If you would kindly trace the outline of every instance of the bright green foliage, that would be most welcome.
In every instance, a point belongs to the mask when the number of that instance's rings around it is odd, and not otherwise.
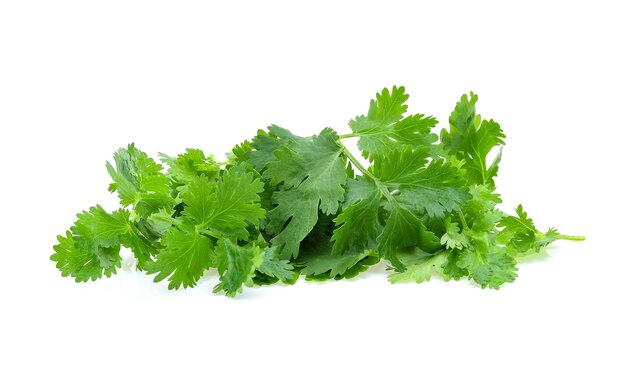
[[[421,283],[430,280],[433,270],[440,272],[441,268],[445,261],[444,251],[434,255],[419,251],[421,252],[415,256],[415,254],[411,255],[413,264],[407,265],[407,269],[403,272],[391,274],[388,279],[391,283],[406,282],[414,282]]]
[[[367,247],[364,251],[355,250],[351,250],[337,255],[332,253],[332,244],[330,235],[332,234],[332,222],[328,221],[328,217],[324,217],[321,222],[307,238],[303,241],[301,254],[296,261],[296,266],[301,268],[301,274],[305,275],[308,280],[322,281],[331,279],[352,278],[365,270],[370,266],[378,262],[378,257],[374,251]]]
[[[263,261],[259,267],[258,265],[257,271],[267,276],[275,278],[278,280],[288,282],[294,280],[296,274],[294,271],[294,266],[287,260],[280,259],[277,254],[276,247],[266,247],[264,250],[264,254]]]
[[[461,233],[459,227],[458,223],[451,221],[450,217],[445,219],[444,225],[445,227],[445,232],[441,238],[441,244],[446,246],[447,249],[461,249],[469,247],[470,243],[469,239],[465,233]]]
[[[464,95],[458,103],[450,117],[450,130],[443,129],[441,133],[441,140],[443,145],[451,154],[465,163],[466,177],[470,183],[495,185],[493,179],[496,175],[501,157],[501,151],[489,165],[486,157],[494,147],[504,145],[504,135],[498,123],[492,120],[482,120],[480,115],[476,114],[475,105],[478,99],[477,95],[470,93],[470,97]]]
[[[197,177],[203,175],[210,179],[215,179],[219,176],[220,168],[220,164],[216,162],[214,155],[205,156],[204,152],[198,149],[194,149],[188,148],[184,154],[179,154],[175,159],[165,154],[160,154],[161,160],[169,165],[168,173],[173,181],[178,185],[185,185],[190,183]]]
[[[405,87],[393,87],[391,93],[386,87],[382,92],[377,94],[375,100],[371,100],[367,116],[360,115],[354,118],[349,124],[355,136],[359,136],[358,145],[365,157],[372,161],[385,156],[389,152],[404,146],[414,147],[429,146],[438,138],[429,132],[438,122],[432,117],[426,117],[420,114],[402,117],[407,110],[406,102],[409,96],[405,92]]]
[[[85,211],[77,215],[78,219],[71,229],[75,236],[75,241],[80,247],[93,246],[110,248],[121,245],[121,237],[129,230],[128,223],[129,213],[125,210],[119,210],[109,215],[101,206],[98,205],[90,208],[89,212]]]
[[[377,187],[375,182],[367,177],[359,176],[355,179],[348,179],[347,184],[347,195],[343,205],[343,211],[333,220],[336,227],[332,234],[332,240],[334,243],[332,250],[333,255],[343,254],[349,251],[356,252],[363,252],[374,243],[381,232],[383,228],[380,216],[383,196],[381,191]]]
[[[110,248],[106,248],[94,246],[77,246],[71,231],[67,231],[65,237],[61,236],[56,237],[60,243],[52,247],[55,253],[50,258],[57,263],[57,268],[60,269],[63,276],[71,276],[75,278],[76,282],[84,282],[101,278],[103,274],[108,277],[116,273],[116,269],[121,266],[121,259],[119,255],[119,246]]]
[[[161,242],[164,247],[158,254],[154,263],[149,263],[147,269],[149,274],[156,273],[155,283],[169,277],[169,288],[193,287],[205,271],[212,266],[215,253],[216,240],[221,240],[221,243],[230,243],[230,240],[245,239],[249,237],[248,226],[257,227],[259,221],[264,215],[264,210],[260,207],[258,194],[263,190],[263,183],[245,171],[244,167],[237,165],[224,170],[219,180],[213,182],[204,176],[194,177],[181,197],[185,206],[179,221],[164,234]],[[227,278],[239,278],[243,275],[237,272],[240,267],[236,266],[230,269]],[[229,295],[233,290],[235,282],[230,281],[225,290]],[[227,254],[233,251],[223,247],[218,254],[224,255],[224,249]]]
[[[263,262],[264,253],[256,246],[243,247],[236,244],[227,239],[220,241],[216,249],[216,264],[220,277],[220,283],[214,287],[214,292],[224,291],[227,296],[232,297],[242,290],[241,289],[244,284],[250,284],[255,271]]]
[[[341,147],[337,143],[338,137],[336,133],[329,129],[325,129],[319,135],[304,139],[293,140],[275,152],[276,160],[269,162],[263,176],[274,186],[281,185],[280,190],[273,193],[272,201],[277,205],[268,214],[269,223],[266,227],[269,234],[277,235],[270,241],[279,247],[283,258],[297,257],[300,243],[313,228],[317,221],[318,211],[328,214],[336,213],[344,196],[344,185],[347,179],[346,170],[346,160],[343,156]]]
[[[180,228],[174,227],[167,231],[163,236],[161,242],[164,248],[158,254],[155,262],[149,263],[146,269],[148,274],[158,273],[154,280],[156,283],[165,279],[169,279],[168,289],[179,289],[181,285],[184,287],[194,287],[197,282],[206,270],[211,267],[214,255],[214,244],[212,239],[195,231],[193,227],[188,223]]]
[[[381,235],[377,238],[378,246],[381,255],[389,260],[394,267],[401,270],[406,268],[397,258],[396,253],[401,249],[412,246],[417,246],[422,249],[428,251],[438,248],[439,244],[439,239],[431,232],[426,227],[422,221],[418,218],[408,209],[398,204],[394,203],[390,208],[389,216]]]
[[[481,253],[477,250],[467,250],[462,252],[459,259],[458,266],[465,269],[469,272],[469,277],[476,281],[483,288],[487,287],[497,289],[505,282],[513,282],[517,276],[516,271],[517,271],[515,259],[507,254],[503,247],[493,246],[488,253]]]
[[[214,184],[201,176],[189,184],[189,188],[183,196],[183,201],[186,205],[184,216],[188,218],[198,227],[208,227],[214,237],[216,233],[221,237],[232,237],[236,239],[246,239],[249,235],[247,229],[248,223],[258,227],[258,221],[263,218],[265,213],[259,202],[259,194],[263,189],[263,184],[259,179],[255,179],[252,174],[244,171],[241,167],[227,169],[223,173],[221,179]]]
[[[334,253],[342,253],[348,247],[362,251],[371,239],[375,238],[378,244],[379,253],[390,261],[395,268],[402,269],[406,267],[396,258],[396,253],[399,249],[410,246],[417,246],[426,251],[433,252],[440,248],[440,239],[426,227],[420,216],[424,214],[434,217],[443,217],[445,213],[460,209],[460,205],[469,197],[463,180],[458,179],[458,172],[455,168],[439,159],[428,164],[429,150],[423,146],[415,149],[409,146],[404,146],[399,150],[393,150],[386,156],[376,161],[369,171],[367,177],[349,181],[348,187],[356,189],[344,203],[343,211],[334,222],[339,226],[335,233],[335,242]],[[382,227],[378,222],[378,214],[382,211],[384,218]],[[353,200],[361,200],[353,204]]]
[[[537,230],[532,220],[523,209],[521,204],[515,209],[517,216],[505,216],[497,225],[503,228],[499,235],[500,240],[507,243],[511,253],[518,256],[535,252],[540,252],[544,247],[561,238],[560,234],[554,229],[549,229],[546,233],[542,233]]]
[[[276,152],[291,141],[301,140],[301,138],[292,134],[291,132],[275,125],[268,126],[268,131],[259,130],[257,135],[249,146],[245,149],[245,145],[237,146],[233,152],[241,158],[245,158],[260,172],[264,170],[268,163],[277,160]]]
[[[78,219],[71,228],[71,236],[67,236],[62,244],[68,256],[70,252],[87,256],[83,258],[94,258],[94,262],[89,262],[90,267],[97,263],[101,275],[103,270],[107,276],[115,272],[115,267],[119,267],[121,259],[119,255],[120,245],[130,248],[137,259],[137,268],[142,269],[147,262],[151,261],[151,257],[156,254],[160,244],[147,239],[140,231],[138,227],[138,222],[134,223],[130,219],[131,214],[128,210],[120,209],[109,214],[101,206],[97,205],[77,215]],[[62,257],[61,253],[57,255],[58,259]],[[92,273],[98,272],[94,270]]]
[[[495,185],[505,136],[498,123],[476,114],[477,95],[463,95],[449,117],[449,125],[441,130],[441,142],[432,131],[438,120],[421,114],[409,115],[405,87],[394,87],[377,93],[365,115],[358,115],[348,123],[353,133],[339,135],[330,127],[311,137],[298,136],[274,124],[233,148],[222,162],[196,148],[175,156],[160,154],[166,169],[132,144],[114,153],[113,162],[105,164],[113,181],[108,189],[118,194],[122,208],[110,212],[97,205],[77,215],[77,220],[53,248],[52,259],[63,276],[73,276],[78,283],[114,275],[121,266],[121,248],[126,246],[137,260],[137,268],[153,275],[156,283],[167,279],[169,289],[194,287],[210,268],[216,268],[220,281],[213,289],[230,297],[240,293],[244,286],[267,285],[280,281],[291,285],[302,275],[313,281],[337,280],[355,277],[383,259],[387,261],[390,283],[429,281],[434,272],[446,280],[469,278],[483,288],[497,288],[517,278],[517,258],[540,251],[558,239],[581,240],[585,238],[559,234],[554,228],[541,233],[520,205],[511,216],[499,210],[501,200]],[[367,165],[344,145],[343,139],[358,138],[357,145]]]
[[[120,149],[114,154],[115,168],[108,162],[106,164],[107,169],[114,182],[109,187],[109,191],[113,192],[117,192],[120,199],[120,203],[125,207],[132,205],[137,214],[146,217],[164,207],[170,207],[175,203],[170,193],[170,181],[162,172],[162,166],[156,163],[143,152],[139,151],[132,143],[125,149]]]

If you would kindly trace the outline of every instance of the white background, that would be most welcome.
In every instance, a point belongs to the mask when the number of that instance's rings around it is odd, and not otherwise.
[[[3,1],[0,5],[0,190],[1,260],[0,365],[219,364],[473,364],[490,365],[579,364],[624,365],[625,316],[624,285],[624,178],[625,91],[624,12],[616,2],[442,2],[309,2],[196,2],[130,1]],[[499,121],[508,137],[497,183],[508,212],[521,201],[542,230],[554,225],[563,233],[588,236],[587,242],[557,242],[547,256],[521,261],[518,280],[497,291],[483,290],[466,281],[445,283],[437,278],[426,284],[390,285],[382,265],[355,280],[248,289],[234,300],[210,293],[216,279],[213,271],[192,290],[168,292],[165,283],[153,284],[152,278],[128,269],[109,279],[81,285],[61,276],[49,259],[56,236],[71,226],[77,212],[97,203],[111,210],[117,207],[115,197],[107,192],[109,178],[103,165],[116,149],[132,141],[155,158],[158,151],[175,154],[194,146],[221,156],[235,144],[254,135],[256,130],[274,122],[304,136],[329,126],[347,134],[347,120],[367,111],[368,102],[379,89],[396,84],[408,88],[410,112],[434,115],[444,124],[459,95],[472,90],[479,94],[478,113]]]

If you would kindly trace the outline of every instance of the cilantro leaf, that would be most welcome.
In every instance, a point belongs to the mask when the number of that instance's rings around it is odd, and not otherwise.
[[[406,269],[405,265],[398,260],[397,253],[399,249],[417,245],[426,250],[432,250],[440,246],[440,239],[427,229],[422,221],[415,216],[410,210],[394,202],[389,209],[389,216],[386,221],[385,226],[381,234],[377,239],[378,245],[378,249],[382,256],[389,260],[394,267],[402,271]]]
[[[391,151],[373,165],[372,172],[387,188],[391,192],[395,191],[399,193],[398,200],[409,206],[413,207],[419,212],[425,212],[432,217],[443,217],[445,213],[460,210],[460,206],[469,196],[463,181],[459,177],[458,169],[440,159],[432,161],[427,166],[428,150],[424,148],[413,150],[410,146],[401,150]]]
[[[494,192],[494,188],[486,185],[476,185],[470,187],[470,193],[472,197],[463,209],[464,216],[467,217],[467,224],[473,231],[477,232],[481,231],[486,232],[494,230],[496,224],[501,220],[503,213],[495,207],[501,202],[500,195]]]
[[[276,247],[268,247],[264,249],[264,258],[262,264],[255,270],[267,276],[272,277],[284,282],[291,282],[294,280],[296,275],[294,271],[294,267],[288,260],[280,259]]]
[[[276,152],[285,146],[291,141],[300,140],[302,138],[293,134],[288,130],[275,125],[268,126],[268,131],[259,130],[257,135],[250,144],[250,148],[246,151],[241,151],[240,155],[247,158],[248,162],[254,166],[259,171],[263,171],[269,162],[272,162],[277,160]]]
[[[499,124],[492,120],[482,120],[480,115],[476,114],[475,105],[478,99],[476,94],[470,93],[470,97],[463,95],[449,118],[450,130],[442,129],[441,134],[441,141],[444,147],[455,157],[464,161],[468,180],[474,184],[494,185],[493,179],[497,172],[501,156],[501,150],[488,166],[487,157],[494,147],[504,145],[504,135]]]
[[[414,282],[421,283],[430,280],[433,270],[440,272],[446,258],[445,256],[445,252],[440,252],[434,255],[421,251],[415,247],[417,254],[411,254],[413,264],[407,264],[407,268],[405,271],[389,275],[388,278],[391,283],[408,282]]]
[[[300,243],[313,228],[317,220],[319,210],[327,214],[333,214],[339,209],[339,203],[344,197],[344,185],[347,179],[346,170],[346,161],[342,154],[342,150],[337,143],[338,137],[336,133],[329,129],[325,129],[319,135],[304,139],[292,140],[275,153],[277,160],[269,162],[263,176],[274,186],[282,184],[281,190],[273,193],[272,200],[278,206],[267,213],[269,222],[266,227],[269,233],[277,235],[270,241],[275,245],[279,246],[282,258],[297,257]]]
[[[368,116],[358,116],[349,122],[350,127],[355,135],[359,137],[358,145],[364,156],[371,161],[384,156],[389,151],[407,146],[415,147],[428,146],[437,140],[437,136],[429,132],[438,122],[433,118],[418,114],[402,118],[407,109],[406,102],[409,96],[405,92],[404,87],[393,87],[390,93],[386,87],[382,92],[377,94],[375,100],[371,100]]]
[[[438,120],[421,114],[408,115],[407,96],[403,86],[377,92],[366,115],[360,115],[348,122],[352,133],[340,135],[328,127],[315,136],[300,137],[274,124],[233,148],[222,162],[196,148],[174,156],[159,154],[168,171],[133,144],[114,152],[113,162],[105,165],[113,181],[108,188],[119,196],[122,208],[108,213],[99,204],[78,214],[75,222],[53,247],[51,258],[63,276],[72,276],[78,283],[113,275],[121,266],[120,247],[129,248],[137,259],[137,268],[154,275],[154,282],[168,280],[168,289],[194,287],[209,268],[216,268],[220,279],[214,290],[233,297],[246,286],[296,282],[300,274],[314,281],[351,278],[383,259],[394,272],[389,277],[390,282],[427,282],[435,271],[445,280],[469,278],[484,288],[496,288],[517,278],[517,258],[539,251],[557,239],[584,240],[584,237],[563,235],[552,229],[541,233],[520,205],[511,216],[498,209],[502,201],[495,187],[505,136],[499,124],[476,113],[477,95],[463,95],[449,117],[449,126],[441,130],[440,139],[432,131]],[[343,141],[354,137],[364,159],[357,158]]]
[[[226,296],[231,297],[242,291],[243,284],[250,284],[255,271],[258,268],[262,265],[264,253],[257,246],[243,247],[236,244],[227,239],[219,241],[215,252],[216,256],[215,261],[220,277],[220,283],[214,287],[214,293],[225,291]]]
[[[483,288],[487,287],[497,289],[503,284],[507,282],[513,282],[517,276],[517,271],[516,262],[514,258],[507,254],[505,249],[501,247],[495,246],[485,255],[481,255],[479,251],[467,250],[461,252],[458,263],[458,266],[467,270],[470,278],[479,284]]]
[[[212,264],[215,248],[215,239],[245,239],[249,236],[248,225],[257,226],[265,211],[260,207],[258,194],[263,188],[263,184],[250,173],[245,171],[245,167],[238,165],[224,170],[218,181],[211,181],[203,175],[192,180],[183,194],[183,202],[186,206],[182,212],[183,220],[168,230],[163,237],[161,243],[164,247],[158,254],[155,263],[147,263],[148,274],[159,273],[155,278],[155,283],[169,277],[169,288],[193,287],[202,275]]]
[[[331,254],[336,255],[351,251],[363,251],[371,241],[375,241],[382,229],[382,224],[380,223],[379,216],[382,195],[380,191],[373,189],[361,197],[355,198],[359,201],[349,205],[336,217],[334,221],[337,226],[333,233],[332,240],[334,244]],[[356,191],[359,183],[352,179],[348,181],[348,191]],[[358,191],[352,194],[358,194]]]
[[[549,229],[545,234],[537,230],[532,220],[524,210],[521,204],[515,210],[517,216],[504,216],[498,224],[498,226],[503,228],[499,235],[499,239],[503,242],[507,243],[513,254],[519,256],[535,252],[540,252],[543,248],[562,237],[555,229]]]
[[[103,274],[108,277],[116,273],[117,268],[121,267],[121,258],[119,255],[119,246],[111,247],[98,247],[82,245],[83,246],[77,246],[72,233],[68,230],[65,236],[57,236],[58,244],[53,246],[54,254],[51,255],[50,260],[57,262],[56,267],[61,271],[62,277],[71,276],[75,278],[76,282],[84,282],[101,278]]]
[[[115,168],[108,161],[106,164],[107,169],[114,182],[110,184],[109,191],[118,193],[121,204],[125,207],[132,205],[137,213],[143,217],[146,217],[164,207],[170,207],[175,203],[170,194],[170,180],[161,172],[163,168],[143,152],[139,151],[132,143],[125,149],[120,149],[114,154]]]
[[[161,243],[153,240],[149,240],[136,226],[130,224],[129,230],[122,238],[122,244],[131,250],[137,260],[137,267],[140,271],[145,267],[146,263],[152,262],[153,258],[161,247]]]
[[[197,177],[189,184],[188,189],[183,195],[183,201],[186,205],[183,215],[193,222],[198,227],[202,228],[208,226],[211,231],[225,237],[233,237],[241,240],[248,236],[247,226],[249,222],[258,227],[258,221],[264,217],[265,212],[261,207],[259,201],[259,194],[263,189],[263,183],[239,167],[224,170],[221,179],[214,183],[203,177]]]
[[[444,223],[445,227],[445,232],[441,238],[441,244],[446,246],[446,248],[451,249],[461,249],[469,247],[470,244],[469,239],[465,234],[461,232],[458,226],[458,223],[454,222],[449,218],[446,218]]]
[[[168,173],[172,180],[178,185],[183,185],[191,183],[197,177],[203,175],[210,179],[215,179],[219,176],[220,166],[213,155],[206,156],[202,150],[188,148],[184,154],[180,154],[175,158],[169,156],[165,154],[161,153],[161,160],[169,165]]]
[[[120,245],[130,248],[137,259],[137,265],[138,269],[142,269],[145,263],[151,261],[153,256],[157,253],[159,245],[147,239],[140,231],[137,227],[138,223],[133,223],[130,219],[131,213],[127,210],[121,209],[108,214],[101,206],[97,205],[86,211],[77,215],[78,219],[72,227],[71,230],[74,235],[74,240],[78,247],[91,248],[93,253],[99,253],[103,251],[103,248],[113,248],[113,250],[119,252]],[[108,266],[107,258],[103,263],[104,268]]]
[[[147,263],[146,268],[148,274],[157,274],[154,279],[154,282],[159,282],[165,279],[169,280],[168,289],[179,289],[181,285],[185,288],[190,287],[194,287],[203,274],[212,264],[214,256],[214,244],[210,238],[195,231],[193,226],[187,221],[181,228],[173,227],[165,233],[161,241],[164,248],[158,253],[157,258],[155,262]]]
[[[332,254],[332,244],[328,236],[324,240],[315,242],[314,245],[307,245],[303,247],[303,252],[297,259],[297,265],[302,268],[301,273],[306,276],[307,280],[323,280],[349,278],[365,270],[370,266],[378,262],[378,257],[370,250],[366,250],[362,252],[351,251],[336,255]]]
[[[119,210],[109,215],[99,204],[87,211],[77,214],[78,219],[70,230],[76,235],[76,240],[79,246],[96,246],[109,248],[121,245],[123,235],[127,233],[129,229],[129,212],[125,210]]]
[[[462,267],[459,265],[460,257],[462,251],[455,249],[445,252],[445,260],[442,265],[441,270],[442,277],[447,281],[453,279],[458,280],[469,275],[468,269]]]

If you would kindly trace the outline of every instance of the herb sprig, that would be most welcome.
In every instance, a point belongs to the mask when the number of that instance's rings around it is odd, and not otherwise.
[[[217,268],[220,283],[213,290],[233,297],[245,286],[295,282],[301,274],[310,280],[351,278],[384,259],[392,273],[388,279],[393,283],[404,281],[421,282],[429,280],[434,271],[447,280],[468,277],[483,287],[496,289],[517,277],[516,258],[540,251],[557,239],[584,240],[584,237],[563,235],[552,229],[540,232],[520,204],[512,216],[499,210],[500,198],[495,186],[505,136],[499,124],[476,114],[477,94],[463,95],[449,118],[449,125],[438,136],[432,132],[438,120],[422,114],[406,115],[408,95],[403,86],[390,89],[386,88],[371,101],[367,114],[357,116],[348,123],[352,133],[340,135],[329,127],[314,136],[302,137],[274,124],[235,147],[223,163],[195,148],[173,157],[160,154],[166,169],[132,144],[116,152],[106,167],[112,179],[109,190],[118,194],[122,208],[108,213],[99,204],[77,215],[78,219],[64,235],[59,237],[51,258],[63,274],[81,282],[112,276],[121,265],[120,248],[127,247],[134,253],[138,269],[154,276],[154,282],[168,280],[170,290],[195,286],[208,268]],[[358,138],[358,147],[369,166],[363,164],[342,142],[351,138]]]

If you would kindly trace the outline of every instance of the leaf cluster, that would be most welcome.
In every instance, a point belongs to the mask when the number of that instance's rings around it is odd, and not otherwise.
[[[235,147],[223,163],[195,148],[173,157],[161,153],[160,164],[132,144],[116,152],[106,167],[112,179],[109,190],[119,196],[121,208],[110,213],[98,205],[78,214],[76,223],[59,239],[51,258],[63,274],[81,282],[112,276],[121,265],[121,247],[131,249],[139,269],[154,277],[154,282],[167,281],[170,290],[195,286],[208,269],[216,267],[220,282],[213,289],[232,297],[247,286],[294,282],[301,276],[317,281],[351,278],[384,259],[387,263],[391,282],[427,282],[434,271],[446,280],[468,277],[484,288],[496,288],[517,278],[517,257],[540,251],[557,239],[583,240],[579,237],[560,235],[554,228],[540,233],[520,204],[511,216],[499,210],[500,198],[494,186],[505,138],[499,123],[476,114],[476,94],[462,95],[439,136],[431,131],[437,126],[436,118],[419,114],[408,115],[407,96],[403,87],[382,90],[371,100],[367,114],[357,116],[348,123],[352,133],[341,135],[329,127],[314,136],[302,137],[274,124]],[[355,137],[362,157],[355,156],[341,141]]]

